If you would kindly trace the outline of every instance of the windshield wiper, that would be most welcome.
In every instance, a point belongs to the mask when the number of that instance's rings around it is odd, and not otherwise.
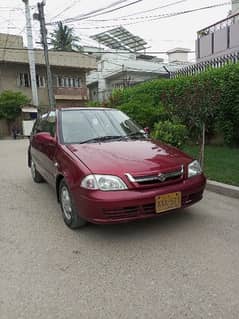
[[[137,131],[139,132],[133,132],[127,135],[128,138],[146,138],[146,135],[144,133]]]
[[[124,138],[123,136],[101,136],[103,137],[99,137],[93,138],[80,142],[80,144],[91,143],[103,142],[111,140],[120,140]]]

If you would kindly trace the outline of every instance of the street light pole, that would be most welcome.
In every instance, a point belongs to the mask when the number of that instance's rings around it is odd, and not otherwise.
[[[36,74],[35,62],[35,58],[33,44],[32,30],[31,19],[29,4],[29,0],[22,0],[25,4],[25,10],[26,24],[27,38],[28,52],[28,56],[30,71],[30,76],[32,92],[32,102],[34,106],[39,107],[39,103],[37,87]]]
[[[38,14],[34,16],[39,20],[42,39],[42,43],[44,51],[45,61],[46,66],[47,80],[48,95],[50,107],[52,109],[56,108],[55,107],[55,99],[53,90],[53,86],[52,75],[50,66],[48,49],[47,38],[47,32],[45,22],[44,8],[45,4],[46,3],[42,2],[37,4],[38,10]]]

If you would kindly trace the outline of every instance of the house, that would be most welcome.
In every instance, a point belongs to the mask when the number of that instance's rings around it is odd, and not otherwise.
[[[49,57],[53,78],[53,88],[56,102],[56,106],[72,106],[83,105],[88,101],[89,97],[88,90],[86,84],[86,73],[96,68],[96,61],[95,57],[76,52],[69,52],[53,51],[49,50]],[[23,38],[19,36],[7,34],[0,34],[0,92],[7,90],[20,91],[31,99],[32,97],[28,57],[28,53],[23,44]],[[47,108],[49,104],[46,83],[46,70],[43,50],[39,49],[35,49],[35,54],[37,81],[39,101],[40,107]]]
[[[239,62],[239,0],[232,0],[232,9],[229,14],[228,17],[209,26],[204,28],[197,32],[197,37],[195,46],[196,56],[196,63],[185,67],[172,73],[170,77],[174,78],[182,76],[189,76],[197,74],[206,70],[210,67],[217,68],[225,65],[229,63],[235,63]]]
[[[170,63],[163,63],[164,60],[156,56],[149,55],[145,53],[148,48],[148,44],[138,36],[136,36],[123,27],[122,26],[91,36],[91,38],[98,43],[98,47],[87,48],[88,52],[97,58],[97,70],[89,73],[87,77],[87,85],[90,91],[90,100],[103,102],[109,97],[114,89],[123,88],[147,81],[159,78],[165,78],[169,77],[171,72],[179,69],[186,65],[190,64],[188,61],[188,54],[190,50],[182,48],[177,48],[168,52],[168,55]]]
[[[209,26],[208,26],[197,32],[196,49],[196,59],[198,63],[202,62],[211,61],[219,59],[221,60],[230,61],[235,57],[239,56],[239,4],[238,0],[232,0],[232,9],[228,17]]]
[[[97,71],[90,72],[86,79],[86,82],[90,92],[90,100],[95,101],[99,101],[101,102],[107,99],[111,94],[114,89],[123,88],[131,86],[147,81],[160,78],[168,78],[171,72],[174,72],[184,66],[189,64],[185,59],[182,61],[173,61],[170,63],[164,63],[162,59],[152,56],[131,53],[124,51],[116,52],[114,53],[110,52],[110,53],[105,52],[97,62]],[[173,49],[172,54],[176,53]],[[169,51],[169,57],[171,54]]]

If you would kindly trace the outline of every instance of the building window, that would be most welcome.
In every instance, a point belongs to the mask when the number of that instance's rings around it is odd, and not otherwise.
[[[17,78],[17,86],[20,87],[25,87],[29,88],[31,87],[31,83],[30,74],[28,73],[18,73]],[[42,88],[46,87],[45,86],[45,80],[44,76],[38,75],[37,73],[36,77],[37,87]]]
[[[79,77],[65,76],[57,76],[57,87],[62,87],[77,88],[81,87],[81,81]]]
[[[19,73],[18,76],[18,86],[21,87],[30,87],[30,77],[28,73]]]
[[[37,85],[39,88],[44,88],[45,86],[45,80],[44,76],[38,75],[37,73],[36,77]]]

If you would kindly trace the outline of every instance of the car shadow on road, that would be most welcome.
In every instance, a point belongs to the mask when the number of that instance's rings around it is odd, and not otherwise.
[[[200,210],[196,207],[180,210],[159,216],[155,218],[148,219],[131,222],[127,223],[107,225],[100,225],[90,224],[86,227],[76,231],[80,237],[83,233],[86,235],[94,238],[95,237],[111,241],[111,240],[129,238],[135,238],[139,239],[141,235],[147,236],[147,234],[151,237],[155,234],[159,234],[182,231],[186,231],[190,227],[191,229],[196,228],[203,222],[204,216],[200,214]]]

